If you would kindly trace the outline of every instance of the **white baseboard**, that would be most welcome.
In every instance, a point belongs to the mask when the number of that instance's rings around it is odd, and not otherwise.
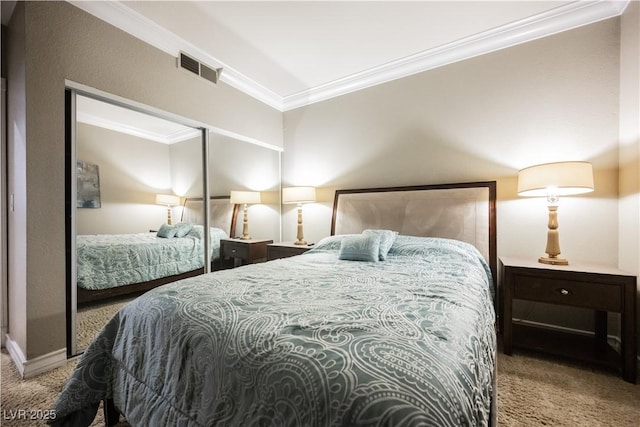
[[[66,347],[35,358],[27,360],[20,346],[7,334],[5,337],[5,346],[12,360],[18,369],[20,376],[24,379],[30,378],[65,365],[67,361],[66,352]]]

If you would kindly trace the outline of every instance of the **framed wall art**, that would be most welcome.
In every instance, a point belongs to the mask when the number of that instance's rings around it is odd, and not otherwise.
[[[77,161],[77,208],[101,208],[99,172],[98,165],[82,161]]]

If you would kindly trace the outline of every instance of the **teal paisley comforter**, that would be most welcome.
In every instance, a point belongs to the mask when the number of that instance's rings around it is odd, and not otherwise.
[[[179,238],[158,238],[155,233],[114,234],[108,235],[78,235],[76,240],[77,252],[77,283],[79,287],[90,290],[100,290],[158,279],[202,268],[204,264],[203,226],[196,226],[186,236]],[[222,229],[211,228],[211,246],[212,259],[219,258],[220,239],[229,237]]]
[[[156,288],[126,306],[111,320],[86,351],[56,403],[56,425],[89,425],[101,399],[112,398],[131,425],[142,426],[460,426],[488,425],[494,363],[495,336],[490,273],[480,254],[471,246],[451,240],[398,236],[385,262],[339,261],[338,251],[330,247],[314,249],[303,255],[204,275]]]

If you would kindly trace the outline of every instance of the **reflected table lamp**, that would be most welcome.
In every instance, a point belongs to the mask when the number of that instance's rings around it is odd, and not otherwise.
[[[248,231],[248,204],[257,204],[261,203],[261,193],[254,191],[238,191],[232,190],[230,194],[230,204],[243,204],[243,234],[240,240],[250,240],[251,238]]]
[[[559,258],[560,251],[557,214],[559,198],[561,196],[581,194],[593,191],[594,185],[592,165],[587,162],[558,162],[533,166],[520,170],[518,176],[518,196],[547,197],[549,216],[546,249],[547,256],[539,258],[538,262],[555,265],[568,265],[567,259]]]
[[[297,204],[298,215],[297,218],[297,240],[293,243],[296,245],[307,245],[307,243],[304,239],[303,231],[302,206],[305,203],[311,203],[316,201],[316,191],[314,187],[289,187],[287,188],[283,188],[283,204]]]
[[[172,226],[172,207],[180,204],[180,197],[175,195],[163,194],[157,194],[155,203],[159,205],[163,205],[167,207],[167,224]]]

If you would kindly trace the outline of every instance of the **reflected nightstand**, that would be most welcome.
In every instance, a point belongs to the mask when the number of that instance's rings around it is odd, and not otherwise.
[[[292,242],[282,242],[278,243],[267,244],[267,260],[271,260],[289,257],[302,254],[314,247],[314,244],[308,245],[297,245]]]
[[[234,266],[250,264],[266,260],[267,256],[267,245],[274,242],[270,239],[251,239],[247,240],[235,239],[221,239],[220,244],[220,254],[221,258],[234,258]]]

